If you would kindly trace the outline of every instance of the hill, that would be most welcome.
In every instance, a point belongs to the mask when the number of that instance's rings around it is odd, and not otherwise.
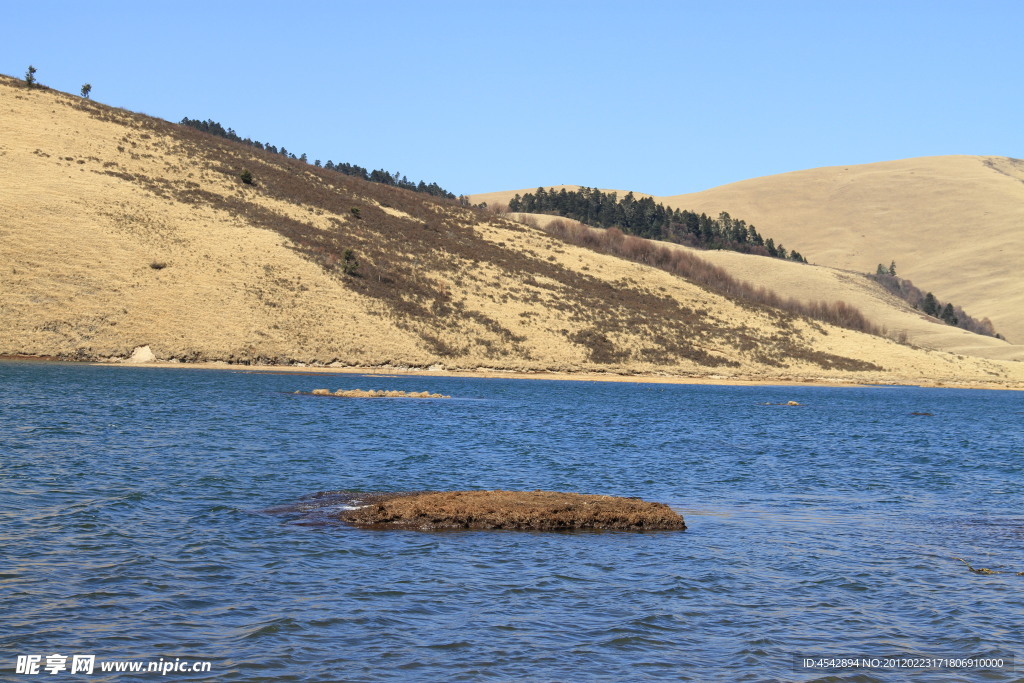
[[[896,261],[900,273],[918,286],[959,304],[976,317],[989,317],[995,326],[1010,342],[1024,344],[1024,211],[1024,161],[1002,157],[943,156],[852,166],[822,168],[745,181],[702,192],[661,198],[669,205],[709,212],[727,210],[756,224],[761,230],[812,255],[811,261],[861,272],[872,272],[878,263]]]
[[[568,244],[543,232],[452,201],[361,180],[167,122],[3,78],[0,82],[0,213],[0,353],[51,356],[87,360],[127,358],[135,347],[148,346],[162,360],[398,367],[491,368],[514,371],[586,371],[796,379],[824,377],[865,381],[1024,381],[1021,364],[978,360],[928,352],[719,296],[659,270]]]
[[[805,264],[724,250],[700,250],[674,244],[655,242],[696,256],[708,263],[722,269],[732,278],[761,287],[767,287],[782,298],[806,304],[821,302],[842,302],[854,307],[873,325],[883,330],[889,338],[905,338],[907,342],[924,348],[994,359],[1024,361],[1024,346],[1011,344],[1001,339],[972,333],[946,324],[913,308],[905,301],[891,294],[883,287],[861,273],[823,266]],[[556,217],[538,214],[508,214],[516,219],[546,227],[560,220]]]
[[[791,248],[799,249],[811,262],[866,273],[895,259],[900,274],[922,289],[961,306],[975,317],[989,317],[997,330],[1013,343],[1024,344],[1024,243],[1024,161],[1005,157],[941,156],[859,165],[820,168],[742,181],[696,193],[654,198],[657,203],[716,216],[723,211],[757,226],[758,230]],[[475,195],[472,202],[506,203],[517,191]]]

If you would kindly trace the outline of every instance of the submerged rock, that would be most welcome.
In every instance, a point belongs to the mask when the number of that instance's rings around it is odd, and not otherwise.
[[[659,530],[682,530],[686,528],[683,517],[663,503],[648,502],[635,498],[543,491],[494,491],[463,491],[375,494],[363,496],[364,505],[339,512],[336,517],[344,522],[361,527],[431,530],[436,529],[500,529],[546,531],[579,530],[615,530],[636,531]]]
[[[958,560],[964,564],[970,572],[983,575],[1006,574],[1012,573],[1017,576],[1024,576],[1024,571],[1020,572],[999,571],[981,567],[977,568],[972,567],[966,560],[960,557],[953,557],[952,559]]]
[[[445,398],[451,398],[451,396],[427,392],[410,392],[395,390],[370,390],[368,391],[359,389],[347,390],[340,389],[332,393],[332,392],[326,389],[315,389],[311,392],[306,392],[296,391],[295,394],[356,398],[432,398],[436,399]]]

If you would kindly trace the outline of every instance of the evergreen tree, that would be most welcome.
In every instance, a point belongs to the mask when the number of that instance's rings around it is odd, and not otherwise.
[[[31,88],[37,83],[35,75],[37,70],[33,65],[29,65],[24,78],[26,85],[26,87]]]
[[[548,190],[540,186],[536,191],[514,196],[508,203],[509,210],[515,212],[556,214],[602,228],[616,227],[627,234],[679,243],[706,249],[725,249],[789,259],[806,264],[807,260],[800,252],[790,253],[775,246],[774,241],[765,239],[753,226],[722,211],[715,220],[706,215],[670,208],[656,202],[650,197],[637,198],[633,193],[628,193],[620,200],[615,193],[606,193],[594,188]]]
[[[81,90],[81,96],[86,99],[90,99],[91,92],[92,88],[91,84],[87,83],[82,85]]]
[[[937,316],[939,313],[939,305],[936,299],[932,293],[928,292],[924,298],[922,303],[921,310],[926,314],[932,316]]]
[[[357,271],[359,267],[359,263],[356,259],[353,249],[344,249],[342,268],[344,274],[349,275],[358,275]]]

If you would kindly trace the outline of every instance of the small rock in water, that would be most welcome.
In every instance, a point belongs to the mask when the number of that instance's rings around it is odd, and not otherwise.
[[[356,389],[348,390],[340,389],[332,393],[329,389],[315,389],[306,395],[341,397],[354,398],[430,398],[434,399],[451,398],[451,396],[437,393],[431,393],[426,391],[418,392],[409,392],[398,390],[367,390]],[[304,392],[296,391],[295,394],[301,394]]]
[[[493,490],[376,494],[361,507],[340,512],[337,518],[352,525],[382,529],[410,529],[423,530],[452,529],[557,531],[580,530],[619,530],[624,531],[685,530],[684,518],[664,503],[647,502],[640,499],[546,491],[513,491]]]

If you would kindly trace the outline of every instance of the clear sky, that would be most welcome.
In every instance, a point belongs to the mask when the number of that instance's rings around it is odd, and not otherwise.
[[[40,83],[77,94],[82,83],[91,82],[95,100],[171,120],[211,117],[241,134],[320,159],[399,171],[416,180],[434,181],[457,194],[574,183],[664,195],[696,191],[748,178],[828,165],[847,165],[918,156],[972,154],[1024,157],[1024,2],[874,0],[639,2],[567,1],[217,2],[62,2],[4,1],[0,72],[19,77],[34,64]]]

